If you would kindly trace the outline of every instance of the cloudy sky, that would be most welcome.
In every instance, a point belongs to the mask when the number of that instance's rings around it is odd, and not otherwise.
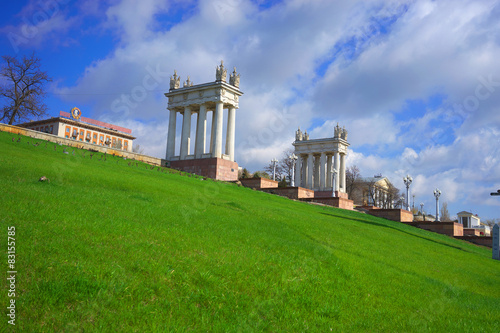
[[[183,82],[189,75],[194,84],[215,81],[215,68],[222,58],[228,68],[236,67],[241,76],[240,89],[244,92],[236,118],[236,158],[239,165],[254,171],[260,169],[291,146],[297,126],[309,132],[311,138],[331,137],[336,123],[348,128],[350,147],[348,165],[357,165],[364,177],[381,173],[403,190],[403,175],[413,175],[412,191],[417,205],[423,202],[427,211],[434,214],[435,200],[431,192],[437,187],[443,192],[441,200],[448,202],[451,215],[463,210],[471,211],[483,218],[500,218],[500,198],[488,195],[500,187],[500,1],[476,0],[430,1],[370,1],[294,0],[290,1],[238,0],[140,0],[79,0],[36,0],[4,2],[0,15],[1,55],[21,55],[36,51],[45,69],[54,80],[50,87],[47,101],[52,117],[77,105],[86,116],[131,128],[139,143],[150,155],[164,157],[168,124],[165,93],[169,87],[169,77],[176,69]]]

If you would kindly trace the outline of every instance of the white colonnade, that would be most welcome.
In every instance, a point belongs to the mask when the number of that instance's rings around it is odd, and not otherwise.
[[[303,134],[300,129],[296,133],[296,139],[293,144],[295,148],[295,154],[298,158],[295,167],[295,186],[300,186],[319,191],[334,191],[344,193],[346,192],[346,162],[347,148],[349,145],[346,140],[347,138],[347,130],[341,128],[337,125],[333,138],[314,139],[310,140],[306,132]],[[332,189],[332,179],[334,184]]]
[[[230,77],[229,83],[226,82],[227,72],[222,62],[216,69],[216,82],[194,85],[188,78],[183,87],[180,87],[180,79],[175,71],[170,80],[170,91],[164,95],[168,98],[168,108],[170,112],[166,154],[166,159],[170,161],[207,158],[221,158],[235,162],[235,119],[238,106],[239,98],[243,93],[239,90],[239,83],[240,77],[235,68]],[[175,156],[176,146],[176,139],[177,117],[178,113],[182,114],[182,129],[179,155]],[[191,154],[191,122],[193,114],[197,114],[197,118],[194,142],[194,154]],[[206,146],[207,136],[207,114],[212,111],[212,125],[210,131],[210,144],[208,150]],[[227,109],[226,143],[223,151],[223,118],[224,109]]]
[[[215,107],[211,110],[207,104],[186,106],[182,112],[174,108],[170,110],[169,124],[166,155],[168,160],[176,160],[175,152],[177,120],[177,113],[182,113],[182,131],[181,136],[179,160],[207,158],[211,157],[224,158],[234,161],[235,141],[235,118],[236,108],[229,105],[228,110],[226,140],[225,151],[222,150],[223,134],[223,116],[224,106],[223,102],[217,102]],[[190,154],[192,138],[191,127],[191,121],[194,114],[198,115],[196,126],[194,142],[194,154]],[[212,124],[210,132],[210,145],[207,152],[206,144],[207,136],[207,117],[209,112],[212,112]]]
[[[346,154],[338,152],[322,152],[320,153],[296,154],[298,158],[295,165],[295,182],[296,186],[300,186],[311,189],[320,190],[332,190],[332,177],[335,176],[334,183],[335,191],[346,192],[346,183],[345,162]],[[332,172],[332,163],[334,169],[338,171],[335,173]]]

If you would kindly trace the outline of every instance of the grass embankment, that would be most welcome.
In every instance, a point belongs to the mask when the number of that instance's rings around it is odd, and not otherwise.
[[[135,332],[158,331],[350,331],[413,332],[430,331],[453,332],[500,332],[500,262],[491,260],[491,250],[390,221],[354,212],[306,204],[232,185],[179,174],[171,169],[159,170],[133,161],[90,153],[66,147],[68,154],[63,153],[63,146],[23,137],[19,143],[12,134],[0,133],[1,225],[0,245],[3,253],[7,251],[7,226],[16,227],[16,294],[16,331],[34,332],[65,331]],[[10,329],[7,323],[8,286],[4,279],[0,298],[4,315],[0,327]],[[42,176],[49,177],[50,183],[37,181]],[[0,265],[7,271],[6,255]]]

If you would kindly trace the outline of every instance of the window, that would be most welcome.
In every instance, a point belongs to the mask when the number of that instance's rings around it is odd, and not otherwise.
[[[50,128],[50,133],[54,134],[53,133],[53,125],[51,125]]]
[[[124,146],[127,147],[128,147],[128,141],[126,140],[124,140]]]
[[[69,133],[70,131],[70,127],[66,127],[66,132]]]
[[[97,139],[97,135],[95,132],[93,135],[94,140],[95,139]]]

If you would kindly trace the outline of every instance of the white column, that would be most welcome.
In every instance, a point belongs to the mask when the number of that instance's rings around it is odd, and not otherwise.
[[[207,112],[206,107],[203,103],[201,106],[200,104],[200,110],[198,114],[198,119],[196,137],[195,154],[195,158],[202,158],[202,156],[205,152],[206,140],[206,118]]]
[[[313,183],[314,162],[313,159],[314,158],[312,153],[309,153],[307,159],[307,181],[306,188],[312,189],[314,184]]]
[[[213,144],[214,140],[215,126],[215,110],[213,110],[212,112],[212,116],[211,133],[210,144],[209,149],[209,153],[212,154],[212,158],[213,156]]]
[[[298,158],[296,162],[295,169],[295,184],[293,184],[297,187],[301,186],[301,173],[302,157],[299,155],[297,155]]]
[[[183,115],[183,121],[182,130],[181,141],[180,160],[184,160],[189,154],[190,148],[190,141],[191,119],[191,110],[189,107],[185,107],[185,109]]]
[[[230,160],[233,161],[235,160],[234,157],[235,131],[235,107],[231,106],[228,110],[228,121],[227,125],[226,144],[226,155],[230,155]]]
[[[334,167],[337,171],[337,173],[335,175],[335,191],[339,191],[340,189],[339,179],[340,171],[339,167],[340,163],[339,158],[339,152],[335,152],[334,155]]]
[[[307,187],[307,166],[308,164],[307,159],[307,155],[302,155],[302,167],[301,182],[299,186],[306,187]]]
[[[214,157],[221,158],[222,150],[222,141],[223,119],[223,102],[217,102],[216,105],[214,120],[215,121],[213,146],[212,150],[213,152],[212,157]]]
[[[346,193],[346,182],[345,163],[345,154],[341,154],[340,157],[340,183],[341,191],[344,193]]]
[[[331,185],[332,187],[332,157],[331,155],[327,155],[327,164],[326,168],[327,173],[326,184],[325,188],[330,188]]]
[[[195,126],[196,128],[195,132],[194,147],[194,156],[196,156],[196,152],[198,148],[198,140],[199,130],[198,126],[199,120],[199,112],[194,112],[192,110],[192,116],[195,113],[197,113],[198,114]]]
[[[314,168],[313,177],[313,183],[312,188],[318,189],[319,187],[319,169],[318,171],[319,165],[319,159],[317,156],[313,155],[313,170]]]
[[[326,169],[325,171],[326,163],[326,154],[323,152],[322,151],[320,158],[319,174],[319,178],[320,184],[319,183],[320,189],[322,191],[326,189]]]
[[[177,112],[174,110],[170,110],[169,124],[168,135],[167,144],[166,159],[169,160],[175,155],[175,148],[176,126],[176,118]]]

